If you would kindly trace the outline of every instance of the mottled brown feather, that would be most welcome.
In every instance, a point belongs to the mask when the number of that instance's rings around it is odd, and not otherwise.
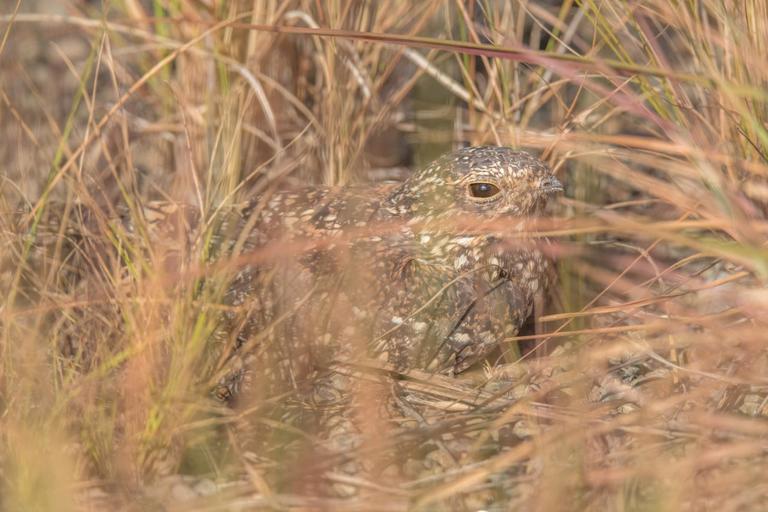
[[[453,373],[462,371],[493,349],[501,341],[516,334],[531,312],[535,295],[548,286],[548,261],[532,241],[507,235],[521,229],[526,219],[540,212],[550,194],[563,189],[546,165],[527,153],[502,147],[471,147],[445,155],[398,186],[336,189],[318,188],[277,192],[266,202],[255,200],[240,212],[239,227],[250,225],[243,251],[251,251],[288,241],[318,242],[298,255],[281,255],[275,264],[242,267],[228,293],[231,304],[244,305],[258,300],[260,305],[247,310],[274,309],[276,301],[253,297],[261,291],[281,297],[282,308],[302,301],[287,336],[301,338],[306,342],[329,339],[343,352],[366,349],[385,356],[400,368],[422,368]],[[492,198],[472,198],[471,184],[489,183],[499,192]],[[242,343],[264,326],[257,322],[240,333]],[[276,318],[277,313],[261,317],[261,322]],[[310,300],[302,300],[311,292],[316,295]],[[269,268],[270,285],[264,285]]]

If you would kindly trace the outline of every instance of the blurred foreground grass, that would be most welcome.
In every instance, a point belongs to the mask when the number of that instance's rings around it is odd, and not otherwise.
[[[0,508],[7,510],[148,510],[308,509],[763,510],[768,507],[765,456],[768,408],[766,333],[768,254],[765,248],[768,157],[768,0],[407,1],[301,0],[210,1],[140,0],[85,1],[7,0],[0,9],[1,250],[0,257]],[[154,239],[139,205],[158,199],[197,205],[211,225],[222,209],[286,179],[328,185],[396,179],[445,150],[467,143],[508,145],[534,150],[556,170],[567,189],[547,230],[561,271],[555,299],[530,332],[509,344],[547,342],[536,358],[499,358],[454,379],[410,373],[401,384],[420,401],[419,416],[368,425],[368,443],[342,456],[380,466],[382,481],[351,481],[333,473],[316,446],[323,434],[296,390],[271,388],[263,359],[256,371],[257,391],[233,406],[211,395],[220,372],[215,344],[217,290],[186,269],[207,262],[212,246],[205,238],[171,270],[157,263],[167,256],[167,241]],[[128,244],[111,222],[117,210],[132,218],[139,235]],[[369,369],[353,376],[385,385],[392,379],[386,372]],[[357,490],[344,500],[321,491],[333,482]]]

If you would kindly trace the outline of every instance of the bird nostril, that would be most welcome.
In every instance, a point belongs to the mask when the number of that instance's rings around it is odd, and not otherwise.
[[[559,193],[564,191],[564,188],[560,181],[554,176],[547,176],[541,180],[540,184],[540,188],[546,193]]]

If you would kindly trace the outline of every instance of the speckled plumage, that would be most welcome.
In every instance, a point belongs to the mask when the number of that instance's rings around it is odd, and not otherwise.
[[[154,283],[168,284],[170,301],[158,301],[157,318],[167,314],[164,304],[192,296],[203,312],[195,320],[212,318],[208,312],[217,311],[214,339],[218,361],[213,375],[201,374],[201,384],[213,386],[218,399],[227,400],[245,383],[252,382],[255,403],[263,405],[280,396],[291,402],[279,409],[280,422],[291,425],[313,422],[324,454],[348,454],[361,444],[359,417],[375,409],[358,403],[367,397],[393,396],[379,390],[372,394],[355,392],[360,382],[335,361],[370,355],[386,358],[398,370],[422,369],[449,374],[462,372],[519,330],[533,308],[535,295],[548,286],[548,261],[524,231],[526,220],[540,213],[551,193],[563,190],[546,165],[531,155],[501,147],[473,147],[444,156],[398,185],[339,188],[310,187],[261,193],[245,204],[202,215],[196,207],[162,201],[108,214],[80,205],[63,217],[71,220],[63,226],[55,220],[59,209],[49,205],[49,215],[36,234],[41,265],[63,235],[72,248],[66,258],[71,264],[73,293],[82,298],[88,289],[102,290],[98,279],[88,287],[88,269],[101,271],[100,261],[114,262],[107,289],[129,296],[135,275],[150,268]],[[94,305],[72,312],[64,327],[62,353],[86,359],[102,343],[119,342],[121,338],[110,333],[124,303],[97,296]],[[344,464],[333,471],[356,474],[365,468]],[[386,398],[374,406],[396,409]],[[120,291],[123,274],[129,287]]]
[[[276,256],[271,263],[240,268],[228,293],[228,302],[247,311],[231,318],[230,325],[240,326],[241,345],[292,309],[293,319],[281,330],[281,335],[306,341],[329,340],[348,354],[352,347],[384,355],[399,368],[419,368],[452,373],[461,372],[496,346],[499,341],[515,335],[531,312],[535,294],[547,287],[548,261],[530,240],[507,236],[543,208],[549,194],[563,189],[546,165],[529,154],[502,147],[470,147],[442,157],[398,186],[342,189],[320,188],[279,192],[251,202],[222,228],[226,232],[243,233],[241,254],[273,246]],[[471,184],[490,184],[498,191],[494,197],[472,197]],[[280,248],[293,241],[303,242],[302,250],[284,254]]]
[[[509,336],[514,336],[531,312],[535,295],[548,286],[548,262],[533,241],[520,234],[527,219],[539,213],[552,193],[563,189],[545,164],[530,154],[505,147],[469,147],[444,156],[398,185],[341,188],[307,187],[261,194],[244,204],[219,213],[203,228],[197,208],[165,202],[147,204],[141,211],[147,231],[134,225],[135,212],[121,214],[126,236],[138,236],[147,241],[155,259],[173,272],[190,264],[188,252],[206,242],[211,258],[226,266],[223,300],[226,311],[217,335],[238,358],[256,351],[279,360],[295,362],[307,354],[324,358],[362,354],[384,357],[401,369],[415,368],[454,374],[463,371]],[[494,191],[490,197],[473,197],[477,185],[482,184],[481,196]],[[87,219],[87,209],[76,214]]]

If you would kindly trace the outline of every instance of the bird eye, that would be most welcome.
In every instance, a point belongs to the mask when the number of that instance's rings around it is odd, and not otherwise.
[[[491,183],[483,182],[479,182],[477,183],[473,183],[469,185],[469,192],[472,197],[477,198],[483,199],[490,198],[497,195],[501,190],[495,185]]]

